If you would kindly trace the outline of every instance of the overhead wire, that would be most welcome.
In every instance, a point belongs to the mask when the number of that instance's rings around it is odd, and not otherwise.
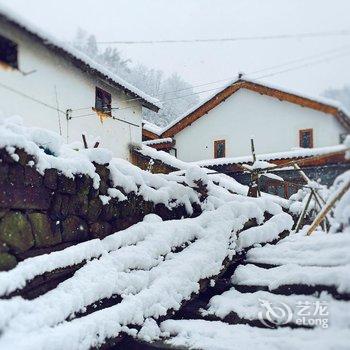
[[[331,56],[320,59],[317,59],[306,63],[275,72],[273,72],[253,78],[256,80],[262,79],[298,69],[332,60],[341,57],[343,57],[350,54],[350,51],[346,51],[350,48],[350,46],[345,46],[344,48],[340,48],[333,50],[329,50],[323,53],[325,54],[313,55],[308,57],[302,58],[259,70],[248,74],[243,77],[249,76],[264,71],[294,63],[301,62],[312,57],[321,57],[326,54]],[[33,101],[65,115],[67,115],[67,111],[62,110],[45,102],[31,96],[0,82],[0,86],[6,89]],[[197,95],[221,89],[226,86],[220,86],[213,88],[204,90],[170,98],[161,100],[158,102],[165,102],[173,100],[180,99],[194,95]],[[72,116],[71,119],[91,116],[97,114],[95,113],[82,114],[84,115]],[[136,107],[136,104],[131,106],[111,108],[113,110],[122,110]],[[85,110],[92,108],[90,107],[71,109],[71,111]],[[129,102],[141,99],[141,98],[134,98],[121,101],[123,102]],[[197,87],[221,82],[219,81],[197,85]],[[119,118],[113,117],[113,118],[122,122],[130,123]],[[186,89],[172,91],[177,92],[188,90]],[[224,79],[220,81],[231,80],[233,79]],[[339,51],[340,53],[334,54]],[[130,124],[137,125],[132,123]]]
[[[143,45],[164,44],[187,43],[199,43],[222,42],[251,41],[252,40],[270,40],[293,39],[311,38],[320,37],[347,36],[350,35],[350,29],[344,29],[342,30],[329,31],[315,32],[307,32],[301,33],[269,35],[247,36],[226,37],[218,38],[208,38],[186,39],[172,39],[150,40],[125,40],[103,41],[98,41],[95,43],[102,45],[120,44],[127,45]]]
[[[317,58],[317,60],[325,56],[331,55],[330,59],[333,58],[334,54],[338,52],[341,53],[344,51],[350,50],[350,45],[346,45],[337,48],[320,52],[320,53],[307,56],[292,60],[282,63],[263,68],[243,75],[243,77],[250,77],[253,75],[274,69],[309,60],[313,58]],[[163,96],[165,95],[194,89],[195,88],[204,86],[217,84],[221,82],[230,81],[237,79],[237,75],[234,77],[232,77],[209,82],[191,86],[191,87],[169,91],[163,92],[157,96]],[[189,95],[183,95],[185,97],[211,91],[222,88],[222,86],[220,86],[211,90],[205,90],[197,92],[194,92]],[[136,98],[132,98],[120,101],[124,103],[129,102],[136,101],[142,99],[140,96]],[[73,109],[73,111],[86,110],[92,108],[91,107],[86,107]],[[264,76],[265,77],[276,75],[274,72],[273,75],[271,74]],[[263,77],[258,77],[252,79],[262,79]],[[169,101],[164,99],[159,101],[161,102]],[[304,67],[304,65],[300,66],[295,67],[297,68]],[[294,71],[294,66],[289,69]],[[175,97],[176,98],[180,98],[183,96]],[[325,58],[325,62],[329,59]],[[276,73],[280,75],[280,72]],[[305,64],[306,66],[310,64]]]
[[[264,78],[281,74],[309,66],[313,64],[317,64],[348,55],[350,55],[350,49],[349,52],[345,52],[340,54],[329,57],[311,62],[305,63],[304,64],[289,68],[268,74],[260,76],[253,78],[256,80],[260,80]],[[226,87],[226,85],[222,86],[221,86],[192,93],[161,100],[159,101],[160,103],[178,99],[180,99],[194,95],[196,95],[213,91],[222,89]],[[122,110],[136,107],[138,105],[130,105],[132,106],[120,107],[112,108],[112,110]],[[87,114],[80,117],[86,116],[93,115],[95,114]],[[124,102],[135,100],[136,99],[132,99],[130,100],[125,100]]]
[[[23,97],[33,101],[46,107],[54,110],[61,113],[66,114],[66,112],[60,109],[56,106],[56,107],[49,104],[31,96],[24,93],[7,85],[0,82],[0,86],[12,92],[22,96]]]

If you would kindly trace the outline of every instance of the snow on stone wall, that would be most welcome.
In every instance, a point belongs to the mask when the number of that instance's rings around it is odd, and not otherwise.
[[[249,246],[279,239],[285,231],[290,232],[293,223],[290,217],[272,197],[250,198],[235,192],[235,183],[223,177],[210,177],[205,170],[195,166],[188,167],[180,174],[154,174],[140,169],[123,160],[113,157],[106,149],[81,149],[76,145],[65,145],[59,136],[41,129],[23,127],[17,120],[8,119],[0,121],[0,261],[8,271],[0,271],[0,348],[33,349],[89,349],[120,340],[126,334],[152,339],[150,330],[157,320],[167,318],[204,290],[240,257],[242,250]],[[245,232],[251,232],[251,239]]]
[[[198,215],[201,211],[199,195],[196,191],[189,187],[143,171],[120,159],[112,159],[110,151],[103,149],[75,150],[64,145],[58,135],[46,130],[35,128],[25,128],[16,121],[7,119],[0,124],[0,270],[9,269],[16,265],[17,261],[29,256],[44,252],[41,248],[48,248],[47,251],[55,250],[65,246],[95,238],[102,238],[112,233],[126,228],[142,220],[144,216],[150,213],[156,213],[165,220]]]

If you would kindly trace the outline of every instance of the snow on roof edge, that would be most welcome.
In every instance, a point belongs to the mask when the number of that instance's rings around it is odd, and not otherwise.
[[[83,53],[74,48],[73,47],[62,42],[50,35],[41,31],[39,28],[12,11],[2,4],[0,4],[0,16],[9,21],[16,26],[30,34],[35,36],[41,40],[44,45],[49,46],[53,46],[63,51],[74,59],[78,60],[87,65],[91,69],[104,76],[104,79],[110,79],[122,89],[127,90],[138,97],[142,100],[159,110],[162,106],[159,100],[148,95],[112,72]]]
[[[347,147],[343,144],[339,145],[325,147],[315,148],[303,148],[282,152],[262,154],[257,154],[257,160],[261,160],[263,161],[283,159],[298,158],[304,158],[314,156],[321,155],[333,152],[338,152],[345,151]],[[243,156],[239,157],[225,158],[212,159],[197,161],[188,164],[197,165],[201,167],[231,164],[239,164],[252,162],[252,156]]]
[[[144,119],[142,121],[143,125],[143,129],[153,133],[159,136],[161,135],[163,129],[157,125],[148,121]]]
[[[171,138],[160,138],[158,139],[151,140],[145,141],[143,141],[142,144],[150,146],[151,145],[153,145],[165,143],[172,143],[173,141],[173,139]]]
[[[199,103],[192,107],[183,114],[174,120],[162,129],[162,134],[168,130],[180,121],[203,105],[204,104],[212,99],[216,95],[220,92],[224,90],[236,82],[237,82],[237,79],[235,79],[226,84],[222,87],[218,88],[215,92],[210,94],[208,97],[201,101]]]

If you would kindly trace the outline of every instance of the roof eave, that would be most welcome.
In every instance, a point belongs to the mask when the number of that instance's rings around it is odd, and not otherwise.
[[[34,32],[29,30],[21,24],[1,13],[0,14],[0,18],[11,25],[15,26],[40,43],[63,56],[76,66],[76,67],[93,75],[107,82],[111,85],[127,94],[140,101],[141,105],[146,108],[155,112],[159,112],[160,107],[146,100],[138,95],[134,92],[119,84],[99,71],[90,66],[85,62],[79,58],[74,56],[63,48],[58,46],[53,43],[49,42]]]
[[[297,99],[306,101],[325,107],[318,109],[324,112],[333,115],[348,132],[350,132],[350,117],[339,108],[317,101],[311,99],[307,97],[300,96],[293,93],[281,90],[243,79],[238,79],[227,86],[197,108],[189,113],[176,123],[162,133],[161,137],[172,137],[193,123],[189,119],[199,113],[195,119],[196,120],[225,100],[239,89],[244,88],[257,92],[257,87],[270,91],[276,91],[284,96],[288,95],[293,96]],[[222,96],[219,102],[207,111],[204,109],[220,96]],[[313,109],[317,109],[315,107],[307,106],[302,103],[292,102],[293,103],[308,107]],[[225,96],[225,92],[229,92],[229,96]],[[273,95],[270,93],[263,93],[269,96]],[[200,113],[201,108],[205,111]],[[285,100],[290,102],[289,99],[285,99]],[[273,97],[280,98],[275,96]]]

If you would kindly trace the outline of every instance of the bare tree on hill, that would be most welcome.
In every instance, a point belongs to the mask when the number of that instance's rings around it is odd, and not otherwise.
[[[73,46],[84,53],[116,74],[146,93],[162,101],[163,108],[157,113],[144,109],[143,113],[143,117],[147,120],[160,126],[165,126],[173,120],[184,113],[199,102],[198,96],[194,94],[192,86],[182,78],[179,74],[175,73],[168,77],[160,70],[149,68],[141,64],[132,65],[131,59],[124,59],[118,49],[110,47],[106,47],[102,50],[98,46],[94,35],[91,35],[79,28],[73,41]]]

